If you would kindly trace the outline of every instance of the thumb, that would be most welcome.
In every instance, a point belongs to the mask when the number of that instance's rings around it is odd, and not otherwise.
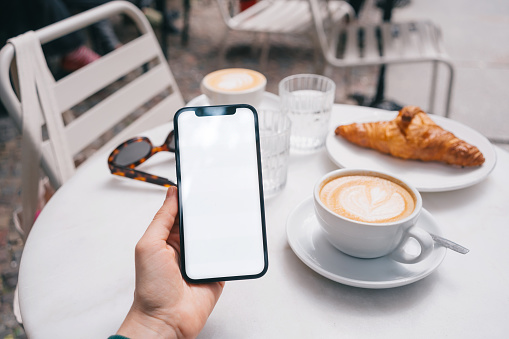
[[[162,240],[166,241],[174,224],[178,211],[178,203],[177,188],[173,186],[168,189],[165,200],[162,206],[156,214],[153,220],[147,229],[144,236],[152,240]]]

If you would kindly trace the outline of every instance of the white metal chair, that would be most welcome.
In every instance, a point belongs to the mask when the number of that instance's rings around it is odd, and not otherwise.
[[[160,100],[163,93],[171,93],[104,144],[100,149],[112,149],[122,141],[152,127],[171,121],[176,110],[185,105],[180,92],[151,27],[143,14],[133,4],[123,1],[114,1],[36,31],[35,35],[41,44],[46,43],[105,18],[118,14],[125,14],[133,20],[141,35],[113,52],[58,81],[54,80],[45,63],[41,71],[48,77],[49,85],[46,93],[54,98],[58,109],[44,112],[48,116],[52,116],[60,120],[57,124],[66,147],[60,148],[58,153],[54,152],[52,134],[41,146],[41,165],[56,189],[69,178],[69,174],[59,173],[57,159],[72,164],[71,176],[74,169],[73,157],[138,108],[157,96]],[[10,68],[16,54],[14,46],[9,43],[0,51],[0,97],[20,131],[27,132],[22,119],[37,119],[38,127],[35,134],[40,133],[45,121],[42,115],[35,116],[29,112],[23,112],[23,102],[18,99],[10,80]],[[140,68],[146,71],[130,82],[110,95],[65,126],[62,122],[62,113],[68,110],[117,80]],[[38,171],[31,172],[22,167],[22,192],[29,191],[33,196],[22,198],[24,204],[26,200],[32,200],[28,207],[24,205],[22,230],[26,238],[30,230],[35,213],[33,199],[37,199],[37,188],[32,187],[39,184]],[[13,305],[13,310],[18,322],[22,322],[16,289]],[[34,101],[44,100],[44,91],[39,88]],[[13,77],[20,71],[13,66]],[[148,62],[156,65],[149,69]],[[32,167],[39,168],[39,164],[32,164]],[[35,173],[37,177],[27,178]],[[39,106],[39,101],[31,104]]]
[[[264,36],[260,55],[260,61],[262,65],[266,64],[269,51],[268,36],[271,34],[308,34],[313,38],[313,19],[307,0],[262,0],[243,11],[239,12],[231,0],[217,0],[221,14],[227,27],[226,34],[221,43],[219,54],[219,60],[224,60],[226,53],[227,38],[230,31],[239,31],[253,33],[260,33]],[[353,10],[349,4],[343,1],[335,0],[330,0],[328,4],[329,11],[325,14],[330,15],[330,20],[334,22],[338,21],[346,15],[353,15]],[[319,53],[318,46],[313,39],[313,43],[315,43],[315,50]]]
[[[156,97],[160,99],[169,92],[167,96],[121,131],[115,131],[115,136],[100,149],[113,148],[122,141],[152,127],[171,121],[175,111],[184,105],[184,101],[151,27],[142,12],[131,3],[124,1],[113,1],[36,31],[35,35],[41,45],[115,14],[123,14],[131,18],[140,33],[140,36],[94,62],[57,81],[51,75],[46,63],[41,67],[48,80],[48,85],[46,89],[39,88],[31,104],[38,106],[45,96],[55,98],[54,110],[45,110],[44,115],[56,117],[57,126],[56,135],[60,134],[65,147],[59,147],[59,152],[55,152],[55,142],[48,125],[49,139],[42,142],[41,149],[41,166],[56,189],[69,178],[69,173],[63,173],[57,162],[72,163],[71,176],[74,169],[73,157],[136,110]],[[28,115],[34,112],[22,112],[23,102],[18,99],[9,77],[11,64],[16,54],[13,44],[9,43],[0,51],[0,96],[6,108],[20,131],[24,130],[23,119],[39,119],[39,127],[34,134],[41,133],[41,128],[46,122],[43,114]],[[131,79],[133,72],[138,69],[142,70],[137,73],[137,77],[120,88],[66,125],[62,121],[62,114],[106,87],[123,77]],[[30,230],[35,211],[23,211],[23,230],[26,237]],[[26,201],[23,196],[23,190],[35,189],[28,187],[24,182],[38,179],[26,178],[27,169],[22,166],[23,176],[22,198],[24,206]],[[19,71],[24,71],[13,66],[13,76]],[[41,136],[34,135],[36,141]]]
[[[357,22],[346,23],[342,21],[339,25],[335,23],[331,24],[323,14],[324,8],[326,11],[325,0],[308,0],[310,3],[317,35],[324,58],[328,67],[335,67],[339,68],[376,65],[412,63],[431,62],[433,68],[428,112],[432,112],[434,108],[437,74],[437,63],[443,63],[449,70],[449,78],[446,95],[445,116],[449,114],[454,72],[453,66],[443,47],[441,29],[429,21],[393,23],[384,22],[379,24],[361,24]]]

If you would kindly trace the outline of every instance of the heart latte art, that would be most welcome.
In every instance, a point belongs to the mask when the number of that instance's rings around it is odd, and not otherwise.
[[[227,92],[238,92],[250,90],[262,86],[266,81],[264,76],[258,72],[247,69],[226,69],[222,70],[216,71],[207,75],[204,80],[207,86],[218,91]]]
[[[395,221],[403,219],[410,215],[414,210],[415,206],[415,202],[409,191],[393,181],[377,177],[369,176],[345,176],[332,179],[323,185],[320,191],[320,200],[332,211],[344,217],[358,221],[372,223],[383,223]]]

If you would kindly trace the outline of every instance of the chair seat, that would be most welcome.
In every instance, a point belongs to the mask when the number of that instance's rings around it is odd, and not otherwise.
[[[226,31],[219,50],[219,56],[218,60],[224,60],[226,55],[226,44],[229,31],[237,31],[249,33],[262,33],[257,37],[262,39],[262,44],[260,50],[260,63],[263,69],[268,60],[269,50],[268,37],[272,34],[288,34],[305,35],[315,39],[313,27],[315,16],[312,14],[309,0],[262,0],[242,11],[232,16],[232,8],[235,9],[235,5],[231,6],[231,0],[217,0],[221,14],[228,29]],[[330,0],[318,10],[320,19],[327,19],[335,24],[347,16],[353,16],[353,9],[347,2],[339,0]],[[316,57],[319,56],[319,43],[314,39],[310,43],[314,48]]]
[[[385,23],[378,25],[371,25],[351,24],[341,31],[336,38],[338,43],[329,45],[329,53],[334,59],[334,63],[346,66],[374,65],[396,63],[414,62],[446,59],[447,57],[442,47],[440,29],[430,22],[406,22],[404,23]]]
[[[282,33],[297,33],[310,31],[312,24],[312,17],[309,6],[309,2],[305,0],[273,1],[264,0],[259,2],[237,15],[231,18],[228,23],[231,28],[237,30],[255,32]],[[329,1],[329,10],[333,17],[338,17],[343,15],[342,9],[343,1]]]

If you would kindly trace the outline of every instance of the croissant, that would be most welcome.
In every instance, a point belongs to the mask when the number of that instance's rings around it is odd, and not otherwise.
[[[372,149],[404,159],[412,159],[424,161],[436,161],[459,166],[481,166],[485,160],[483,155],[478,148],[458,138],[452,133],[441,128],[424,112],[417,106],[405,106],[394,120],[378,122],[360,123],[338,126],[335,131],[336,134],[355,144]]]

